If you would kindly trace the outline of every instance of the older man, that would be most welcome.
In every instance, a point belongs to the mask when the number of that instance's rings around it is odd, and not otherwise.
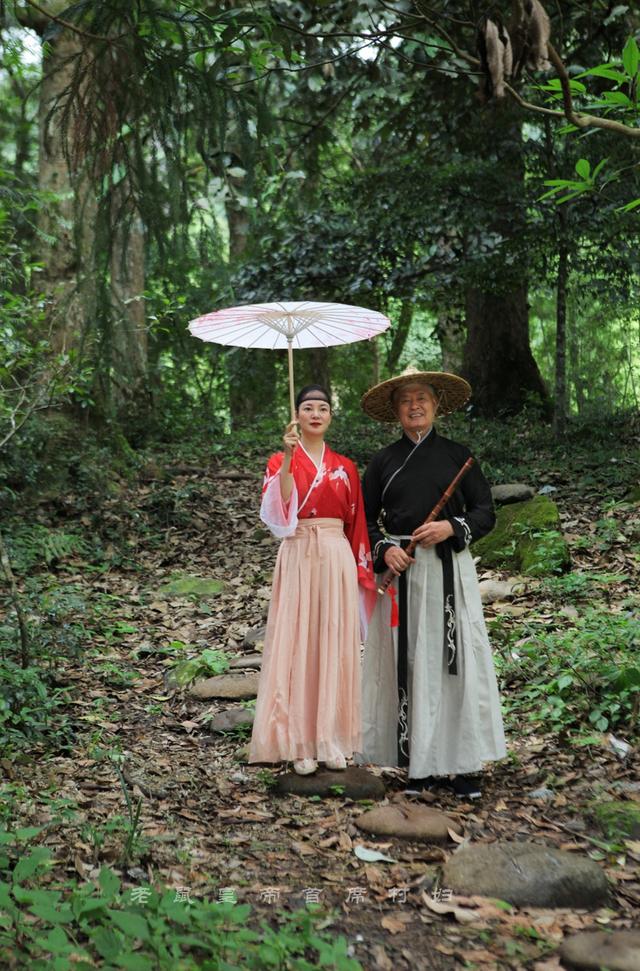
[[[463,378],[439,372],[407,372],[370,389],[361,400],[365,412],[376,420],[401,423],[403,437],[372,457],[362,483],[375,572],[393,571],[399,614],[399,626],[391,627],[391,598],[381,596],[370,625],[365,650],[363,696],[363,760],[379,764],[408,766],[409,788],[449,787],[460,797],[477,798],[481,792],[478,774],[484,762],[504,757],[506,752],[499,698],[492,658],[483,617],[476,572],[468,545],[494,528],[495,519],[489,485],[475,462],[435,522],[422,525],[470,454],[467,448],[439,435],[433,425],[436,414],[446,414],[465,404],[472,390]],[[412,538],[419,542],[413,558],[403,550]]]

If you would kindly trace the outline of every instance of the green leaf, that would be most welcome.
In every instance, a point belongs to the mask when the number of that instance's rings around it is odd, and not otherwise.
[[[640,198],[633,200],[622,207],[620,207],[615,211],[622,212],[629,212],[639,207],[640,207]]]
[[[53,903],[35,903],[29,909],[31,913],[45,921],[54,924],[70,923],[75,918],[70,907],[62,905],[59,909]]]
[[[103,898],[89,898],[79,903],[76,901],[74,908],[77,917],[79,918],[83,916],[105,908],[107,901]]]
[[[18,862],[14,870],[14,881],[21,881],[29,878],[51,858],[51,851],[45,847],[35,847],[28,856],[21,858]]]
[[[608,162],[608,158],[604,158],[598,163],[593,171],[592,176],[592,180],[596,181],[595,180],[597,176],[606,164]]]
[[[606,104],[612,104],[624,106],[630,106],[632,103],[628,96],[623,91],[606,91],[601,95]]]
[[[575,190],[567,195],[557,199],[557,203],[560,204],[571,201],[590,189],[590,185],[585,184],[580,188]]]
[[[96,930],[90,932],[90,937],[98,953],[107,961],[113,961],[122,950],[122,945],[121,941],[112,929],[100,925]]]
[[[29,840],[34,838],[42,832],[42,827],[37,827],[34,826],[30,827],[25,827],[16,829],[14,835],[17,840]]]
[[[120,956],[118,960],[118,966],[127,971],[153,971],[157,966],[156,961],[152,958],[139,953],[125,953]]]
[[[10,894],[10,886],[6,883],[0,881],[0,907],[4,910],[14,910],[15,906]]]
[[[634,78],[638,70],[640,63],[640,52],[634,36],[630,36],[626,43],[622,53],[622,59],[625,70],[630,77]]]
[[[46,949],[54,953],[58,953],[59,954],[68,951],[70,944],[68,937],[61,927],[57,927],[52,929],[44,940]]]
[[[585,180],[589,179],[591,168],[590,162],[586,159],[582,158],[576,162],[575,169],[577,173],[581,178]]]
[[[600,77],[622,83],[627,80],[625,74],[605,64],[603,64],[575,76],[575,78],[588,77],[586,76]]]
[[[143,940],[149,940],[149,929],[147,921],[144,918],[137,914],[119,911],[109,910],[107,913],[112,921],[126,936]]]
[[[104,897],[108,900],[113,900],[119,892],[120,888],[120,880],[112,870],[107,867],[103,867],[100,871],[98,881]]]

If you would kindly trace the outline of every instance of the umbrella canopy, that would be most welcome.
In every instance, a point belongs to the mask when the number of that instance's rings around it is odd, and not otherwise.
[[[296,302],[271,303],[241,306],[208,313],[189,322],[190,333],[204,341],[247,348],[287,349],[289,356],[289,381],[291,412],[294,416],[293,367],[292,349],[334,346],[371,338],[384,331],[391,325],[389,319],[379,312],[344,304],[304,301]]]

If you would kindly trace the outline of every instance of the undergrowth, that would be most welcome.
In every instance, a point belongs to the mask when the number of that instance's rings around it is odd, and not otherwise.
[[[361,965],[349,956],[345,939],[328,935],[324,930],[332,921],[318,911],[308,909],[278,914],[272,923],[253,920],[250,906],[205,898],[192,899],[179,889],[144,885],[125,889],[114,870],[102,866],[96,881],[58,880],[53,875],[54,857],[49,847],[35,841],[44,834],[39,827],[10,829],[0,829],[0,960],[4,969],[20,971],[88,971],[98,966],[109,971],[230,971],[234,969],[288,971],[310,971],[319,967],[341,971],[361,971]]]
[[[509,726],[513,731],[522,730],[523,721],[546,732],[575,732],[615,730],[631,734],[638,728],[640,691],[640,617],[632,611],[616,613],[599,608],[588,608],[581,617],[561,627],[541,628],[541,623],[530,622],[508,632],[495,623],[491,627],[492,641],[500,648],[496,654],[496,667],[505,687],[503,703]]]

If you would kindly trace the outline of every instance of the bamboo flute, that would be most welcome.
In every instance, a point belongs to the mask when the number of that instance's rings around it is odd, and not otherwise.
[[[422,525],[426,525],[434,521],[438,516],[457,488],[464,475],[468,472],[474,463],[474,459],[470,457],[460,469],[428,516],[424,521]],[[384,573],[378,586],[378,594],[384,595],[396,575],[390,568]],[[413,555],[417,545],[416,541],[412,540],[409,544],[405,551],[409,556]]]

